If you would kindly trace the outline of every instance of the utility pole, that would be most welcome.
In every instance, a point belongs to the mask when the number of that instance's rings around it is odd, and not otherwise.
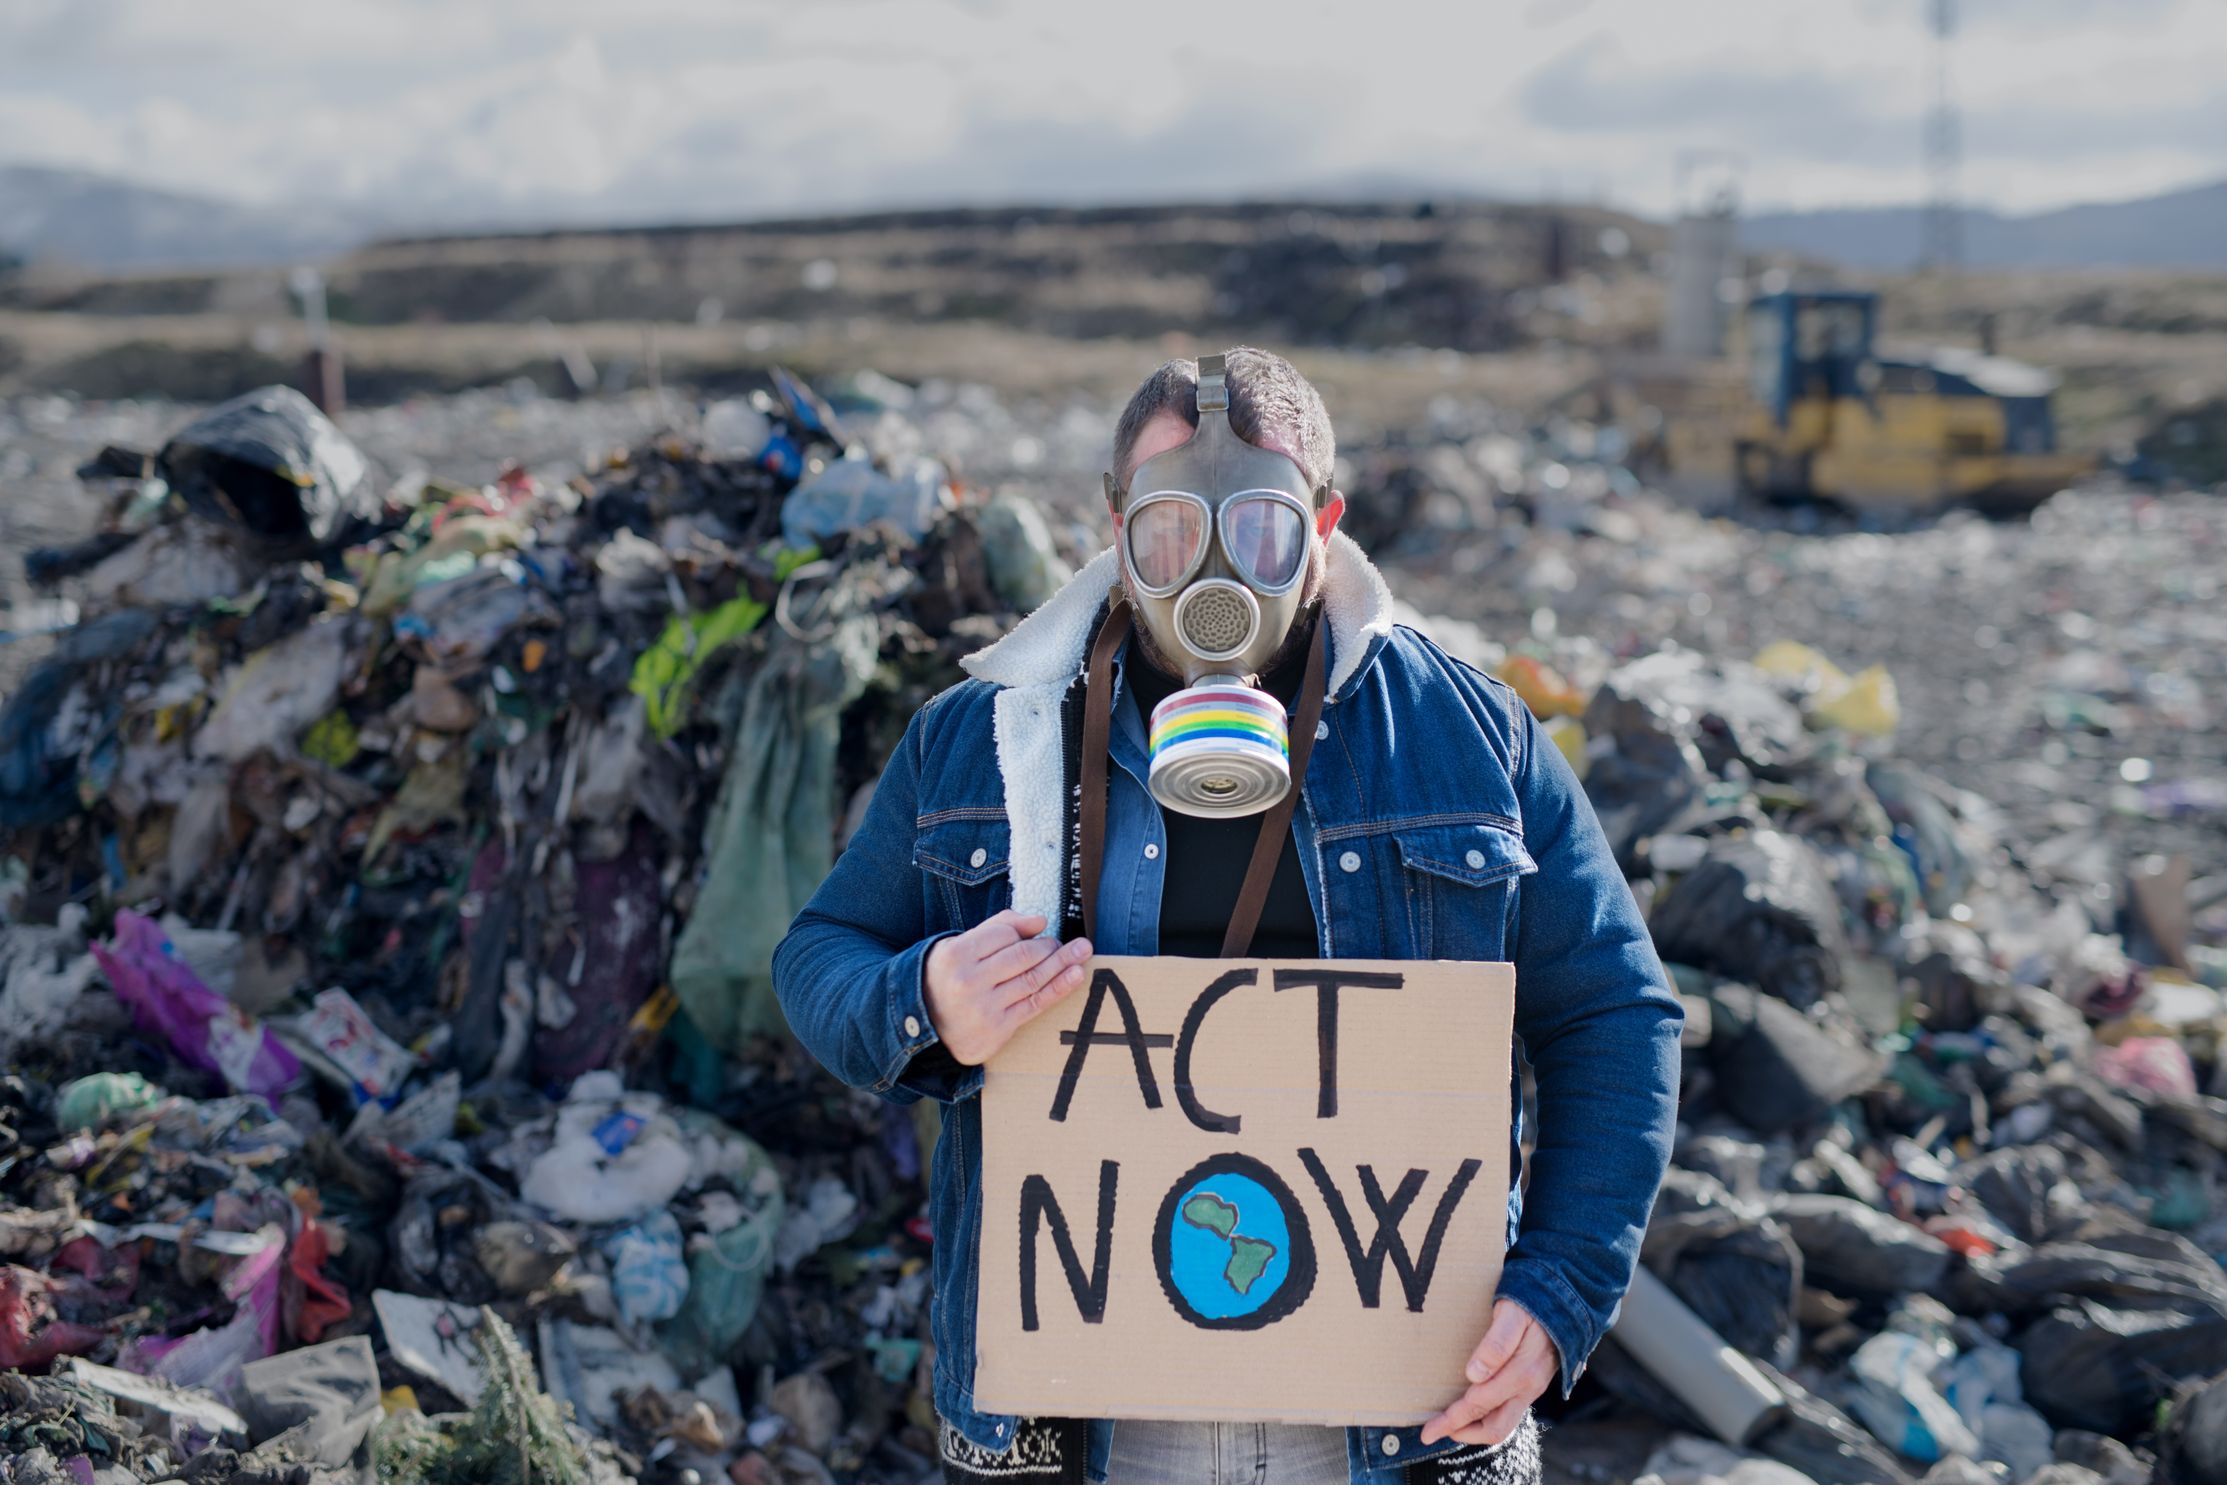
[[[1923,130],[1928,189],[1923,231],[1922,262],[1927,269],[1947,273],[1959,266],[1963,257],[1962,208],[1960,197],[1961,126],[1953,95],[1950,61],[1956,22],[1955,0],[1929,0],[1932,36],[1932,99]]]

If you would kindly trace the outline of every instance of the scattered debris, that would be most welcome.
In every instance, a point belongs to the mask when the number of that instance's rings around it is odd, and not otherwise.
[[[1087,555],[1086,509],[969,484],[984,442],[1036,437],[991,398],[859,378],[830,398],[787,376],[705,413],[699,438],[660,432],[567,473],[506,468],[482,483],[371,479],[369,462],[305,403],[260,394],[188,422],[155,458],[110,448],[86,472],[113,503],[99,553],[41,566],[82,608],[0,712],[0,1366],[0,1479],[249,1480],[678,1481],[919,1479],[935,1473],[923,1164],[936,1119],[838,1088],[786,1038],[766,982],[769,952],[836,852],[911,712]],[[1402,491],[1411,529],[1379,533],[1434,638],[1517,688],[1581,775],[1690,1009],[1678,1144],[1631,1299],[1585,1384],[1662,1432],[1648,1474],[1671,1483],[2107,1478],[2215,1472],[2212,1379],[2227,1373],[2227,1214],[2214,1199],[2227,1146],[2227,787],[2196,748],[2219,686],[2215,526],[2172,497],[2141,506],[2159,566],[2137,593],[2096,594],[2077,558],[2118,516],[2085,494],[2046,505],[2032,528],[2054,576],[1970,663],[1971,734],[1999,751],[1959,763],[1956,732],[1848,598],[1874,533],[1732,530],[1657,502],[1589,429],[1466,422],[1452,410],[1418,441],[1353,444],[1345,489]],[[1985,581],[1999,538],[1954,516],[1910,536],[1923,592]],[[1010,464],[1096,460],[1104,426],[1090,423]],[[2131,662],[2106,624],[2154,646]],[[2107,790],[2076,783],[2109,750]]]

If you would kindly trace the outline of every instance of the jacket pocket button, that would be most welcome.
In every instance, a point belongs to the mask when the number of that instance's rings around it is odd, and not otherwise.
[[[1359,871],[1362,863],[1359,854],[1350,850],[1343,853],[1339,859],[1339,864],[1342,870],[1348,873]]]
[[[1466,853],[1465,860],[1470,869],[1481,869],[1485,864],[1485,856],[1480,850],[1472,849]]]
[[[919,1036],[921,1029],[921,1024],[917,1017],[907,1016],[902,1024],[906,1037],[911,1038]]]
[[[969,859],[971,868],[979,868],[983,866],[987,858],[986,849],[977,847],[971,854]],[[1471,856],[1475,857],[1478,854],[1473,852]],[[1473,861],[1473,865],[1480,863]]]
[[[1315,740],[1320,741],[1326,739],[1329,730],[1327,722],[1318,720],[1314,732]]]

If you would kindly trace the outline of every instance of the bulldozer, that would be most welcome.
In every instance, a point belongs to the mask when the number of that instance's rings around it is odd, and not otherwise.
[[[1874,350],[1880,298],[1874,292],[1834,289],[1759,294],[1746,305],[1729,363],[1625,369],[1619,403],[1635,396],[1647,411],[1648,447],[1667,483],[1700,493],[1737,495],[1772,501],[1821,500],[1868,512],[1922,512],[1960,503],[2005,513],[2029,509],[2094,468],[2094,460],[2058,450],[2053,410],[2056,374],[1980,351],[1951,348],[1887,356]]]

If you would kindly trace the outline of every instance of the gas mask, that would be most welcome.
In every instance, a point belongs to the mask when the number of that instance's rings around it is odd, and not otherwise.
[[[1258,676],[1301,616],[1312,524],[1329,490],[1313,490],[1290,458],[1245,442],[1229,425],[1224,357],[1209,354],[1198,359],[1198,426],[1189,440],[1146,461],[1134,471],[1128,492],[1106,475],[1107,498],[1120,519],[1120,559],[1135,615],[1161,654],[1181,667],[1186,686],[1153,709],[1149,787],[1162,806],[1199,817],[1255,814],[1280,800],[1290,783],[1286,715],[1281,703],[1258,687]]]

